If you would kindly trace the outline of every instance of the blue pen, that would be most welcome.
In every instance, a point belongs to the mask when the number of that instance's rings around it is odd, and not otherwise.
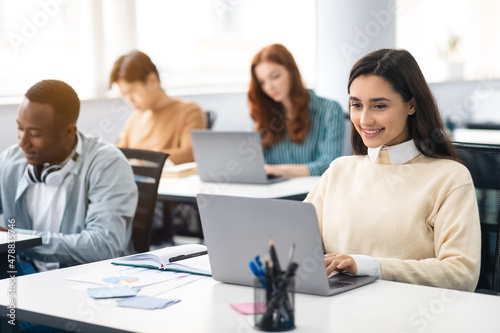
[[[249,264],[249,266],[252,272],[260,281],[263,288],[266,288],[266,284],[263,278],[265,278],[265,274],[262,270],[254,261],[250,261]]]
[[[260,269],[263,271],[264,269],[264,267],[260,259],[260,257],[258,254],[255,258],[255,261]]]

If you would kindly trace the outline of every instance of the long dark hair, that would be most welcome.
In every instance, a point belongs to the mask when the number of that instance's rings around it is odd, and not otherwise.
[[[257,130],[261,131],[262,137],[262,144],[266,148],[280,141],[283,137],[286,130],[291,141],[300,144],[304,139],[309,129],[310,121],[308,108],[310,99],[309,91],[305,88],[300,75],[298,67],[290,51],[284,46],[280,44],[272,44],[260,50],[254,57],[251,64],[251,77],[248,95],[248,100],[251,112],[250,113],[251,118],[255,121]],[[256,66],[263,62],[269,62],[278,64],[284,66],[289,73],[290,81],[290,97],[294,110],[294,117],[286,121],[287,117],[284,109],[281,103],[275,101],[265,94],[260,85],[255,73]]]
[[[414,141],[417,148],[423,155],[436,158],[446,158],[458,160],[458,155],[446,131],[435,100],[425,79],[414,57],[407,50],[381,49],[366,55],[355,63],[350,73],[348,84],[348,94],[352,83],[360,75],[376,75],[388,81],[396,92],[400,94],[405,102],[409,102],[413,97],[415,104],[416,112],[408,117],[408,126],[411,137]],[[351,123],[351,141],[354,154],[361,155],[367,154],[367,149],[355,127]]]

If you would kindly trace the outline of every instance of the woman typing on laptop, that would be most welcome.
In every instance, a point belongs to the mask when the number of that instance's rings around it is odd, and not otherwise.
[[[344,116],[341,107],[337,102],[316,96],[314,92],[306,89],[303,85],[299,71],[292,55],[282,44],[272,44],[259,51],[254,57],[251,64],[251,79],[248,98],[252,118],[255,123],[254,129],[261,133],[266,165],[266,172],[271,175],[288,177],[301,176],[314,176],[321,175],[328,167],[330,163],[342,153],[344,129]]]
[[[373,275],[383,279],[446,288],[473,291],[477,284],[480,265],[480,235],[479,216],[474,187],[469,171],[460,163],[440,116],[436,103],[419,67],[412,55],[404,50],[382,49],[366,55],[353,66],[348,83],[349,109],[352,126],[352,145],[355,156],[343,157],[334,161],[305,200],[315,206],[326,254],[325,261],[327,272],[342,271],[355,275]]]

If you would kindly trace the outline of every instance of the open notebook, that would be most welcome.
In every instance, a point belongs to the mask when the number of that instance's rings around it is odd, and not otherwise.
[[[187,245],[171,246],[156,250],[120,258],[112,262],[112,264],[130,266],[152,268],[197,274],[211,276],[211,271],[208,254],[196,255],[207,251],[206,245],[196,244],[185,244]],[[190,258],[170,262],[170,258],[175,258],[180,256],[186,256]],[[189,256],[194,255],[193,258]]]

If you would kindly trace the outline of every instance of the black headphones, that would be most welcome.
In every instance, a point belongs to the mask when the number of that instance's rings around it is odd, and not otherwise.
[[[66,176],[76,163],[76,161],[79,156],[79,154],[75,152],[72,157],[64,166],[57,165],[35,166],[28,163],[27,170],[27,176],[29,180],[33,183],[45,183],[49,185],[55,186],[59,186],[62,182],[65,176]]]

